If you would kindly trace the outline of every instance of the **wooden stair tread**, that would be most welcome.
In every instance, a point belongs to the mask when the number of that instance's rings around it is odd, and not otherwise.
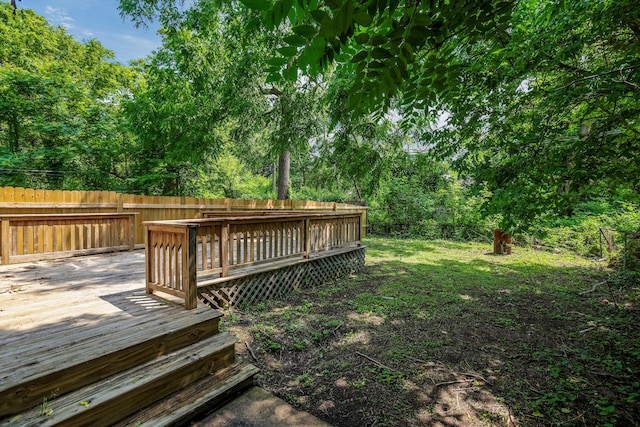
[[[152,427],[179,425],[183,424],[197,416],[210,411],[220,406],[234,396],[253,384],[253,376],[259,372],[258,368],[246,362],[239,361],[211,375],[208,375],[188,386],[115,425],[119,427],[147,426]]]
[[[175,324],[174,319],[184,318],[188,319],[193,313],[187,313],[181,316],[172,313],[172,317],[168,317],[163,313],[156,312],[133,318],[129,316],[122,316],[123,319],[110,317],[108,322],[95,326],[95,320],[72,319],[73,323],[64,328],[58,327],[54,324],[35,333],[26,331],[18,338],[3,340],[2,345],[10,347],[9,354],[13,356],[30,357],[30,354],[34,354],[63,346],[69,346],[78,344],[94,338],[108,336],[109,338],[120,333],[123,328],[134,326],[138,329],[143,328],[147,330],[151,330],[162,325]],[[218,313],[217,317],[221,317],[222,313]],[[74,330],[70,334],[70,328]]]
[[[3,359],[7,361],[0,370],[0,417],[26,409],[36,404],[56,390],[62,394],[104,378],[167,353],[218,333],[218,321],[222,314],[218,311],[206,308],[195,312],[191,311],[180,317],[172,317],[170,322],[144,323],[142,327],[135,323],[131,324],[131,328],[92,337],[61,346],[54,343],[46,344],[35,343],[36,348],[32,353],[18,346],[13,354],[13,347],[3,352]]]
[[[214,336],[114,375],[101,381],[48,401],[45,408],[48,415],[42,415],[42,404],[19,415],[1,421],[0,426],[50,426],[62,423],[67,426],[93,425],[91,426],[111,425],[192,382],[233,362],[235,356],[234,349],[236,339],[225,333],[220,333]]]

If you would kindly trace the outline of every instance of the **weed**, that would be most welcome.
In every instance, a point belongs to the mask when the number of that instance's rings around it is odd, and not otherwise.
[[[47,417],[52,415],[53,414],[52,401],[53,400],[58,396],[58,390],[54,391],[53,390],[49,396],[50,397],[43,397],[43,401],[41,405],[40,404],[39,414],[41,417],[43,416]]]
[[[392,371],[387,368],[380,368],[380,371],[376,379],[381,383],[386,384],[394,384],[403,379],[402,373],[396,371]]]
[[[293,341],[293,345],[294,349],[298,350],[302,350],[306,349],[309,344],[309,340],[305,338],[303,339],[299,339],[301,338],[294,337]]]

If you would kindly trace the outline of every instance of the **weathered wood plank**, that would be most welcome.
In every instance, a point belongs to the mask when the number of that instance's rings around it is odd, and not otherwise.
[[[81,389],[51,401],[51,415],[45,419],[45,425],[54,425],[63,423],[69,426],[98,425],[109,425],[157,400],[170,394],[177,389],[204,376],[215,367],[221,367],[230,364],[234,358],[234,347],[235,339],[225,334],[219,334],[171,354],[163,356],[158,359],[117,374],[108,382],[89,385]],[[20,422],[22,426],[42,425],[43,421],[38,409],[22,415]],[[79,405],[81,401],[91,402],[90,405]]]

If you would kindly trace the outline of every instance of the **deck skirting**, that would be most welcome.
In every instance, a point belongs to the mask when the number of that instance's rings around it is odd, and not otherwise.
[[[270,299],[277,298],[305,287],[313,287],[334,281],[345,276],[362,271],[365,263],[365,247],[349,248],[338,252],[332,251],[320,256],[289,262],[278,267],[258,270],[237,276],[221,278],[210,283],[198,286],[198,296],[200,300],[214,308],[253,304]]]

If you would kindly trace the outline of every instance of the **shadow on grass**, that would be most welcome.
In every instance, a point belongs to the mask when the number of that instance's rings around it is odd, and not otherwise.
[[[319,288],[302,290],[281,301],[274,301],[233,313],[239,322],[230,321],[226,326],[252,346],[263,372],[259,381],[261,385],[300,408],[309,411],[335,425],[549,425],[557,423],[600,425],[611,423],[637,425],[640,365],[640,340],[636,331],[639,318],[637,307],[620,292],[615,295],[618,304],[603,304],[603,299],[612,299],[608,286],[596,287],[594,292],[582,293],[605,279],[605,272],[577,258],[525,252],[507,257],[488,257],[481,246],[461,243],[375,240],[369,241],[368,265],[362,274]]]

